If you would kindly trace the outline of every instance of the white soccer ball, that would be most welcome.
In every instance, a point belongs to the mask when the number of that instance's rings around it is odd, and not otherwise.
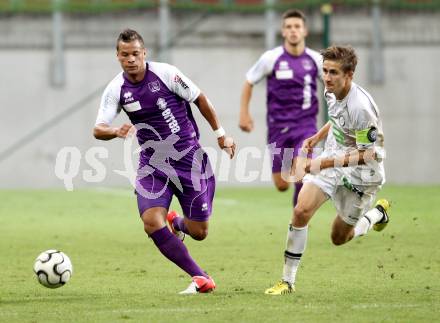
[[[67,255],[60,251],[54,250],[48,250],[41,253],[36,259],[33,268],[39,282],[41,284],[46,287],[51,288],[57,288],[62,286],[68,282],[73,272],[72,264],[70,259]]]

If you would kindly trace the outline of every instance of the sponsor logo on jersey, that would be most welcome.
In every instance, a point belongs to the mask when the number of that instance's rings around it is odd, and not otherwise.
[[[342,128],[345,124],[345,120],[343,116],[340,116],[339,119],[339,124]]]
[[[277,70],[275,73],[276,79],[282,80],[287,79],[292,79],[293,77],[293,70]]]
[[[179,75],[175,75],[174,81],[180,85],[184,90],[185,88],[185,90],[189,88],[187,84],[183,81]]]
[[[313,65],[310,59],[306,58],[301,61],[303,67],[306,71],[310,71],[313,67]]]
[[[124,93],[123,96],[125,100],[125,103],[133,101],[135,99],[132,97],[132,93],[129,91],[128,91]]]
[[[160,89],[160,84],[158,80],[151,82],[148,83],[149,90],[154,93],[154,92],[158,92]]]
[[[131,103],[125,104],[123,106],[126,112],[133,112],[141,110],[141,106],[139,102],[140,101],[136,101]]]
[[[203,203],[202,205],[202,209],[201,210],[203,211],[207,211],[208,209],[208,204],[207,203]]]
[[[177,120],[176,121],[175,117],[171,111],[170,108],[166,108],[166,109],[162,111],[162,116],[163,116],[165,121],[168,125],[172,133],[174,134],[180,131],[180,127]]]
[[[289,70],[289,65],[287,61],[280,61],[279,66],[279,70]]]
[[[288,79],[292,79],[293,77],[293,72],[292,68],[291,70],[287,61],[280,61],[278,68],[279,69],[275,71],[275,75],[276,79],[283,80]]]
[[[159,98],[158,99],[156,103],[159,109],[161,110],[165,110],[167,108],[167,104],[166,100],[161,97]]]
[[[174,134],[180,131],[180,127],[175,117],[171,111],[170,108],[167,108],[167,103],[165,99],[161,97],[159,97],[156,103],[158,107],[162,112],[163,113],[161,113],[165,121],[168,125],[172,133]]]

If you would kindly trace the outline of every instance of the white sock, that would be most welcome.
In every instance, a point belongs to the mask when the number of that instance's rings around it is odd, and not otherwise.
[[[354,237],[356,237],[364,235],[372,228],[374,224],[378,222],[382,219],[383,215],[377,208],[373,208],[368,211],[357,223],[354,229]]]
[[[293,285],[295,281],[297,271],[300,261],[302,255],[305,250],[307,240],[308,230],[308,226],[297,228],[290,224],[287,236],[285,255],[285,263],[283,269],[283,275],[282,279],[288,282]]]
[[[364,235],[370,230],[371,226],[371,224],[368,219],[364,216],[356,223],[356,225],[354,229],[354,237],[356,237]]]

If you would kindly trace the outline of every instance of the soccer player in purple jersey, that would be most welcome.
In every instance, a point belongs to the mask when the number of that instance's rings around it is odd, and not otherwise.
[[[219,147],[226,150],[233,158],[235,145],[230,137],[226,140],[225,133],[210,102],[197,86],[175,67],[168,64],[146,61],[146,51],[142,37],[135,30],[126,29],[117,38],[117,57],[123,70],[108,85],[103,94],[94,131],[95,138],[102,140],[127,137],[134,126],[141,151],[136,181],[136,191],[138,207],[145,231],[163,255],[178,266],[192,277],[192,283],[180,294],[190,294],[211,292],[215,287],[215,282],[198,265],[190,255],[180,236],[183,232],[198,240],[206,239],[215,188],[215,182],[206,153],[202,150],[198,140],[199,132],[191,111],[190,103],[194,103],[208,122],[217,136]],[[120,110],[124,110],[132,124],[124,124],[118,127],[110,126]],[[177,197],[182,208],[184,217],[179,216],[174,212],[168,212],[173,195]]]
[[[267,142],[273,155],[272,172],[275,185],[279,191],[286,191],[289,187],[289,178],[291,167],[296,162],[296,157],[304,139],[316,133],[316,126],[319,103],[317,96],[317,80],[321,72],[322,60],[319,54],[305,46],[305,37],[307,36],[306,19],[303,13],[298,10],[288,10],[283,14],[282,33],[284,44],[271,50],[266,51],[247,73],[241,96],[241,104],[239,126],[244,132],[251,132],[254,127],[253,121],[249,111],[249,105],[254,85],[263,79],[267,78],[267,119],[268,131]],[[294,148],[293,155],[284,157],[286,161],[294,161],[288,165],[283,166],[284,148]],[[302,183],[296,183],[293,201],[295,206]],[[290,149],[285,152],[292,153]]]

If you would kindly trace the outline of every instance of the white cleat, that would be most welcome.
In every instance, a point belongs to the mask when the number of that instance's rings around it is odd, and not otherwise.
[[[184,295],[196,294],[201,293],[209,293],[213,291],[216,287],[215,283],[211,277],[197,276],[192,277],[192,281],[185,291],[179,292],[179,294]]]
[[[195,282],[191,282],[189,286],[184,290],[178,293],[181,295],[197,294],[198,293],[197,288],[197,286]]]

